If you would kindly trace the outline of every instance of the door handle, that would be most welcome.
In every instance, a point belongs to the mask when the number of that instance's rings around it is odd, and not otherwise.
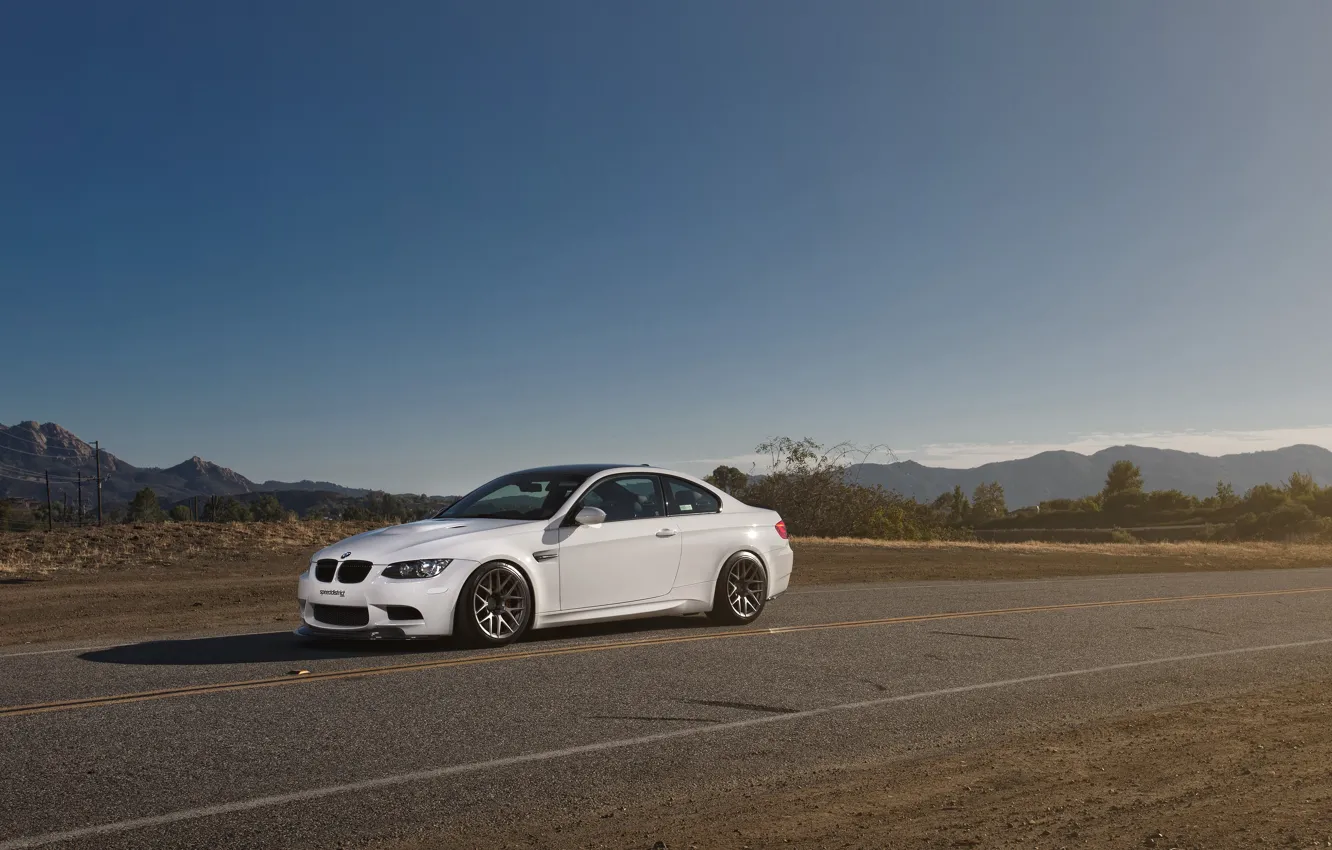
[[[673,537],[677,532],[677,530],[672,528],[664,528],[655,533],[658,538],[666,538]]]

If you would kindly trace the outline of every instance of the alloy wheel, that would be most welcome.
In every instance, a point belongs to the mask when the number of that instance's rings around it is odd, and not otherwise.
[[[756,615],[760,609],[766,588],[766,577],[762,567],[754,558],[744,557],[734,561],[727,576],[726,594],[729,606],[733,613],[740,618],[746,620]]]
[[[475,585],[472,603],[473,616],[480,632],[492,640],[504,640],[514,635],[522,626],[525,620],[529,603],[529,597],[525,581],[515,571],[501,567],[493,567],[486,572]]]

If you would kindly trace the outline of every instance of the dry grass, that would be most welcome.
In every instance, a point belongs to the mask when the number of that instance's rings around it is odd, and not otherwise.
[[[793,540],[798,563],[808,580],[836,580],[821,569],[806,569],[824,561],[852,564],[886,578],[901,577],[898,567],[913,564],[912,574],[921,578],[920,564],[952,563],[956,571],[964,566],[1024,565],[1024,572],[1080,574],[1101,571],[1126,572],[1168,570],[1173,563],[1188,569],[1233,569],[1332,565],[1332,544],[1218,543],[1193,541],[1157,543],[1102,543],[907,541],[802,538]],[[122,571],[135,568],[205,567],[213,565],[297,560],[326,545],[376,526],[372,523],[336,522],[288,522],[235,524],[177,523],[91,527],[55,531],[0,534],[0,574],[42,576],[83,571]]]
[[[73,570],[120,570],[137,567],[199,566],[220,563],[233,563],[305,555],[338,540],[369,529],[374,524],[345,522],[289,522],[281,523],[172,523],[75,528],[55,531],[0,534],[0,574],[42,575]]]

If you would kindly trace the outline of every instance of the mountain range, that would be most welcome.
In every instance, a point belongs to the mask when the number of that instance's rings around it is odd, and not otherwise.
[[[1031,505],[1053,498],[1079,498],[1100,492],[1112,463],[1125,459],[1140,467],[1146,489],[1178,490],[1201,498],[1214,494],[1219,481],[1229,482],[1239,494],[1259,483],[1280,483],[1296,472],[1308,472],[1321,487],[1332,483],[1332,451],[1315,445],[1296,445],[1274,450],[1215,457],[1175,450],[1126,445],[1108,448],[1089,455],[1068,451],[1046,451],[1027,458],[991,463],[968,469],[929,467],[911,460],[887,464],[858,463],[848,468],[848,479],[867,485],[878,485],[927,502],[959,485],[969,495],[979,483],[996,481],[1003,486],[1009,508]]]
[[[45,475],[49,473],[53,498],[60,501],[65,493],[74,499],[80,475],[84,480],[83,489],[85,504],[93,504],[95,489],[90,482],[97,477],[97,460],[93,447],[58,424],[27,421],[8,427],[0,424],[0,498],[45,499]],[[256,483],[230,469],[196,456],[169,468],[137,467],[102,449],[100,456],[104,503],[126,503],[143,487],[151,487],[160,498],[169,502],[218,495],[240,496],[262,492],[309,491],[356,497],[371,493],[368,489],[347,487],[329,482],[304,480],[296,482],[268,481]]]
[[[1240,493],[1257,484],[1282,482],[1295,472],[1309,472],[1320,486],[1332,485],[1332,451],[1314,445],[1297,445],[1275,450],[1215,457],[1179,451],[1127,445],[1113,447],[1088,455],[1065,451],[1045,452],[1023,459],[992,463],[969,469],[930,467],[911,460],[887,464],[854,464],[846,470],[849,478],[865,485],[877,485],[926,502],[960,485],[968,494],[981,482],[997,481],[1003,486],[1009,507],[1031,505],[1051,498],[1077,498],[1100,492],[1111,464],[1126,459],[1141,467],[1146,489],[1174,489],[1203,498],[1214,493],[1218,481],[1227,481]],[[217,495],[241,496],[265,492],[291,494],[283,500],[310,501],[296,493],[320,493],[357,498],[373,492],[369,489],[348,487],[325,481],[252,481],[230,469],[196,456],[169,468],[137,467],[102,449],[103,502],[126,503],[143,487],[150,487],[167,503]],[[94,448],[58,424],[29,421],[10,426],[0,425],[0,498],[45,499],[45,472],[51,475],[53,496],[58,500],[67,492],[73,499],[79,475],[83,475],[86,505],[96,496],[88,481],[97,475]]]

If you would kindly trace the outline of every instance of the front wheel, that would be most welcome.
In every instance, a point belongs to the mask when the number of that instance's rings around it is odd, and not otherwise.
[[[768,583],[766,570],[758,557],[746,551],[733,555],[724,565],[718,578],[712,611],[708,615],[711,620],[720,624],[733,625],[747,624],[757,619],[765,606],[768,594]]]
[[[502,562],[491,562],[481,566],[470,576],[463,586],[455,616],[455,632],[465,645],[481,647],[497,647],[515,642],[525,633],[532,619],[533,605],[532,591],[524,575],[513,565]]]

